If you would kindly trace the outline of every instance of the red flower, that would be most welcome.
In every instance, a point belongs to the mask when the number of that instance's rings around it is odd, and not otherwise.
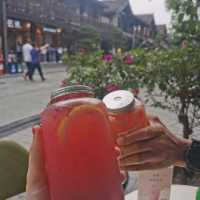
[[[134,63],[134,59],[133,56],[129,55],[127,55],[124,59],[124,63],[130,65]]]
[[[112,54],[106,54],[105,56],[104,54],[103,60],[107,62],[112,62],[113,58]]]

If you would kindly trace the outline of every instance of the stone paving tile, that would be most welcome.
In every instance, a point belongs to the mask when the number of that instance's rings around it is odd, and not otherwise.
[[[39,113],[47,104],[49,100],[51,91],[58,88],[61,81],[66,75],[65,71],[65,67],[59,69],[59,73],[53,68],[48,70],[53,73],[46,74],[47,81],[43,82],[40,81],[38,75],[36,75],[34,84],[28,81],[25,82],[22,77],[18,77],[2,79],[1,81],[5,82],[5,84],[0,85],[0,114],[1,112],[0,119],[0,126],[11,122],[17,120]]]
[[[10,78],[1,78],[0,81],[4,84],[0,84],[0,114],[1,112],[0,119],[0,126],[11,122],[17,120],[39,113],[47,104],[49,100],[51,91],[58,88],[61,80],[66,76],[65,69],[64,65],[56,69],[54,68],[46,69],[43,70],[49,73],[46,74],[47,82],[42,83],[39,78],[37,74],[35,77],[36,82],[32,83],[28,81],[24,81],[21,76],[17,76]],[[8,137],[3,138],[3,140],[12,140],[22,145],[27,149],[29,149],[31,144],[32,138],[32,133],[31,128],[29,128]],[[11,200],[25,200],[25,194],[21,194],[15,197],[9,199]]]

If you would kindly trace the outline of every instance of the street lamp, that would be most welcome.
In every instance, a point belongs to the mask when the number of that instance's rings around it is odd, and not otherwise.
[[[7,71],[8,61],[8,50],[7,35],[8,35],[7,32],[7,11],[6,0],[0,0],[0,5],[1,3],[0,8],[1,9],[0,12],[1,14],[0,15],[2,31],[2,40],[3,48],[4,62],[4,66]]]

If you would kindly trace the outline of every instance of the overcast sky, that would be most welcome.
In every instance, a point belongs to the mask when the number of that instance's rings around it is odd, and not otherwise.
[[[131,3],[133,10],[134,14],[141,14],[150,13],[154,13],[155,19],[157,24],[165,24],[169,25],[170,20],[170,16],[166,9],[165,4],[165,0],[129,0]]]

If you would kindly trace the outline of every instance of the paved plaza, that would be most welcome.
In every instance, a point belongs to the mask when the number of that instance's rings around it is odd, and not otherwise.
[[[42,82],[36,72],[35,81],[33,83],[29,81],[24,81],[22,75],[14,76],[15,77],[10,76],[3,78],[0,77],[0,113],[4,113],[0,117],[0,126],[1,126],[20,119],[37,114],[47,105],[50,95],[51,91],[58,88],[61,81],[66,75],[66,67],[62,65],[51,64],[51,66],[45,65],[44,69],[44,73],[46,78],[46,82]]]
[[[37,114],[41,112],[41,111],[46,105],[48,103],[51,91],[58,88],[61,81],[66,75],[66,70],[65,66],[58,65],[60,66],[55,65],[54,67],[48,67],[44,68],[45,73],[47,81],[42,83],[37,75],[35,77],[36,82],[32,83],[28,81],[24,81],[21,76],[8,77],[0,78],[0,114],[0,126],[4,125],[17,120]],[[181,127],[178,123],[175,115],[169,112],[160,109],[156,109],[149,106],[147,107],[148,112],[154,115],[158,115],[161,119],[171,130],[177,134],[181,134]],[[31,144],[32,138],[31,128],[29,128],[4,138],[1,139],[5,140],[11,140],[15,141],[20,144],[29,149]],[[134,172],[131,176],[130,184],[127,191],[131,191],[136,188],[136,182],[137,182]],[[14,197],[9,200],[21,200],[25,199],[24,194]],[[143,94],[141,94],[142,99],[143,98]]]
[[[46,77],[46,81],[42,83],[36,72],[34,84],[28,81],[24,81],[22,75],[12,75],[8,76],[0,77],[0,92],[1,90],[0,97],[0,126],[10,123],[14,121],[34,115],[40,113],[43,108],[45,107],[48,102],[50,95],[51,91],[57,89],[62,79],[64,79],[66,75],[66,66],[54,64],[49,65],[44,65],[44,73]],[[12,140],[22,145],[29,150],[31,144],[32,138],[31,128],[29,128],[8,137],[2,138],[4,140]],[[23,194],[16,197],[10,198],[13,200],[25,200],[25,195]]]

